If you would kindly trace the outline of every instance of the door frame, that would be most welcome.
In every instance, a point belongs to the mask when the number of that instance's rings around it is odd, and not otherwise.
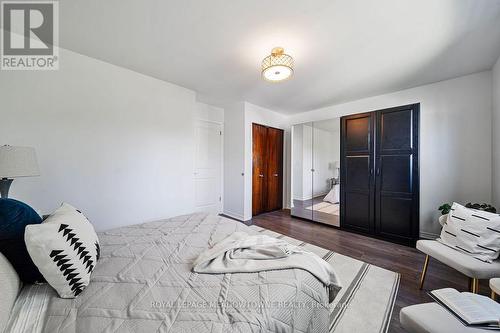
[[[253,215],[253,191],[254,193],[253,174],[254,167],[253,158],[253,148],[254,140],[253,131],[254,125],[262,126],[268,128],[276,129],[282,132],[282,140],[281,161],[282,159],[281,168],[281,176],[280,174],[281,182],[281,208],[276,210],[282,209],[286,206],[285,199],[285,188],[284,175],[286,168],[285,154],[286,142],[286,133],[285,129],[274,126],[268,125],[263,124],[255,122],[251,122],[250,126],[251,152],[251,158],[250,183],[251,189],[249,201],[250,201],[250,212],[252,217],[260,214]],[[263,212],[262,214],[267,212]]]
[[[195,118],[195,127],[199,122],[220,125],[220,149],[221,153],[220,160],[220,200],[220,210],[219,214],[222,214],[224,211],[224,144],[225,124],[224,122],[211,120],[200,118]],[[196,155],[193,161],[193,192],[194,190],[195,173],[196,163]]]

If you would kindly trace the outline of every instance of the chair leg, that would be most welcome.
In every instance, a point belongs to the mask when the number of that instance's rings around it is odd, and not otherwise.
[[[429,262],[429,255],[426,255],[426,257],[424,263],[424,264],[421,275],[419,289],[422,290],[426,275]]]
[[[473,278],[472,285],[472,293],[473,293],[477,294],[479,291],[479,280],[477,278]]]
[[[492,300],[496,301],[496,294],[492,289],[491,294],[491,296]]]

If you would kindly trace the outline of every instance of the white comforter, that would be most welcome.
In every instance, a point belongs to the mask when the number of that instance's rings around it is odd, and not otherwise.
[[[91,284],[75,299],[60,299],[51,287],[24,286],[27,290],[16,300],[8,332],[35,333],[41,331],[50,333],[125,332],[254,332],[271,333],[278,332],[321,333],[328,332],[330,324],[329,290],[321,281],[308,271],[296,268],[265,271],[253,273],[199,274],[192,271],[195,259],[232,234],[242,232],[252,235],[259,234],[244,224],[221,217],[204,214],[193,214],[165,220],[130,226],[99,233],[101,245],[101,256],[91,277]],[[36,303],[33,307],[32,291],[36,291]]]
[[[323,201],[333,203],[331,204],[336,204],[340,202],[340,186],[341,185],[337,184],[335,185],[334,185],[328,194],[324,197]]]

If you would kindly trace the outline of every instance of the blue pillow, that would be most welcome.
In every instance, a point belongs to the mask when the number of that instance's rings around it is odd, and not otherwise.
[[[0,251],[10,262],[17,272],[21,280],[26,283],[32,283],[38,281],[44,281],[43,277],[31,259],[27,251],[24,239],[25,226],[29,224],[40,224],[42,221],[41,217],[28,205],[19,201],[12,199],[0,199]]]

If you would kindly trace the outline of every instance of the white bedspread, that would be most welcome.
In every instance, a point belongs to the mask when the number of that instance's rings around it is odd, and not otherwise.
[[[193,214],[143,224],[124,227],[99,233],[101,245],[101,256],[91,277],[91,284],[75,299],[62,299],[48,286],[25,286],[11,313],[11,328],[8,332],[82,333],[95,332],[242,332],[249,333],[253,332],[272,333],[276,332],[325,333],[330,329],[330,315],[329,290],[320,280],[308,271],[296,268],[264,271],[253,273],[199,274],[192,271],[194,261],[203,253],[235,232],[244,232],[251,235],[260,234],[244,224],[218,216],[203,214]]]
[[[333,203],[331,204],[336,204],[340,202],[340,186],[341,185],[337,184],[335,185],[334,185],[327,195],[324,197],[323,201]]]
[[[25,285],[18,296],[11,312],[9,321],[5,329],[4,333],[39,333],[43,330],[47,314],[47,310],[50,297],[57,297],[56,292],[46,283],[44,284]]]

